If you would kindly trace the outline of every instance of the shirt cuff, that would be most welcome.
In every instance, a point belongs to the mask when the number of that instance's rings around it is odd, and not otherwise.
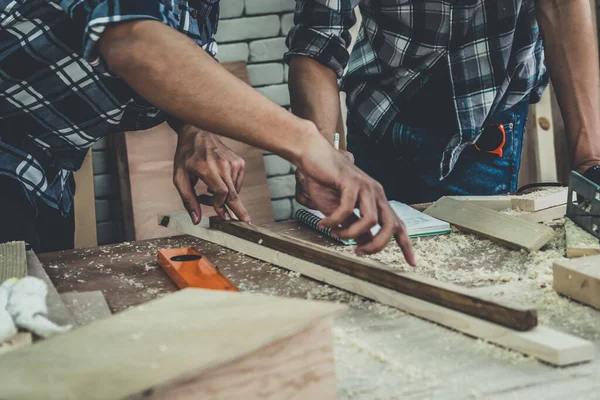
[[[289,33],[286,41],[289,50],[284,56],[285,62],[289,64],[291,60],[294,56],[304,56],[312,58],[335,72],[338,78],[342,77],[349,59],[349,54],[342,40],[334,35],[321,32],[315,29],[300,25],[296,25]]]

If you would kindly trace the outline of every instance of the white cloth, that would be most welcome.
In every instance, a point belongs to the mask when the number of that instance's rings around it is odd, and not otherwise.
[[[0,288],[0,315],[4,312],[9,314],[14,326],[28,330],[44,338],[52,336],[56,334],[65,332],[71,329],[70,325],[62,327],[57,325],[48,319],[47,315],[48,311],[46,303],[47,289],[46,284],[40,279],[33,277],[26,277],[19,280],[11,279],[4,282]],[[2,293],[4,292],[8,294],[4,307],[2,307]],[[4,338],[0,332],[0,341],[6,339],[9,335]],[[0,326],[0,331],[4,330]]]

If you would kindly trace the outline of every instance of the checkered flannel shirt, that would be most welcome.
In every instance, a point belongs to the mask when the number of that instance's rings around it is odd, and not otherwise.
[[[538,100],[547,83],[547,79],[541,35],[537,24],[534,0],[296,0],[295,25],[288,34],[286,61],[297,55],[308,56],[329,67],[342,79],[341,86],[346,93],[349,113],[353,121],[367,135],[378,141],[388,132],[399,111],[428,80],[433,66],[438,62],[446,63],[450,69],[453,91],[453,97],[459,131],[450,140],[441,157],[440,174],[442,179],[450,173],[463,149],[477,140],[488,118],[515,105],[528,96],[534,102]],[[349,30],[356,22],[354,10],[359,5],[363,20],[355,45],[350,56],[347,50],[351,42]],[[435,109],[430,114],[435,118]]]
[[[96,44],[109,23],[145,19],[160,21],[186,34],[212,55],[216,54],[215,35],[218,21],[219,0],[11,0],[0,0],[0,174],[14,178],[23,185],[34,205],[36,196],[52,207],[67,215],[72,206],[72,194],[68,184],[72,171],[79,168],[90,146],[108,133],[146,129],[163,122],[168,116],[145,102],[121,80],[109,71],[101,59]]]

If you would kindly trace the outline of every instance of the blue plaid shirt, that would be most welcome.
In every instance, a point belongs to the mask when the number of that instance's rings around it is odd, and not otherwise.
[[[357,127],[377,142],[386,134],[400,111],[416,92],[428,82],[434,65],[445,63],[450,71],[456,120],[460,130],[450,140],[441,158],[440,174],[443,179],[450,173],[463,149],[478,139],[488,118],[515,105],[529,96],[532,102],[537,101],[547,83],[547,77],[541,36],[537,22],[534,0],[296,0],[295,26],[290,30],[287,40],[289,51],[285,57],[288,62],[294,56],[308,56],[329,67],[342,79],[342,88],[347,94],[348,111]],[[358,5],[363,18],[356,44],[350,55],[347,49],[352,41],[348,30],[357,22],[354,11]],[[436,111],[430,110],[433,118]]]
[[[90,146],[108,133],[146,129],[165,121],[168,116],[144,101],[121,80],[108,71],[98,52],[97,41],[110,23],[143,19],[156,20],[175,28],[195,41],[213,56],[217,53],[214,38],[217,28],[220,0],[0,0],[0,173],[18,180],[27,190],[32,201],[37,197],[66,215],[72,207],[72,195],[68,183],[71,173],[79,168]]]

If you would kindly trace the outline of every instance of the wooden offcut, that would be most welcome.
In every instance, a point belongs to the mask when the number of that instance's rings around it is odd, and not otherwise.
[[[511,201],[512,197],[507,195],[493,195],[485,196],[447,196],[450,198],[455,200],[464,201],[476,204],[483,207],[494,210],[499,211],[510,209],[512,205]]]
[[[6,280],[12,278],[24,278],[27,274],[27,269],[26,248],[25,243],[21,241],[14,242],[0,243],[0,285]]]
[[[524,211],[534,212],[567,204],[568,198],[568,188],[556,191],[557,190],[544,190],[536,192],[532,195],[514,196],[511,200],[513,209],[517,209]]]
[[[143,398],[164,399],[333,399],[337,398],[332,331],[332,316],[345,308],[338,304],[196,289],[185,289],[178,292],[125,311],[32,346],[14,351],[0,357],[0,397],[7,399],[139,399]]]
[[[600,240],[591,234],[582,229],[571,220],[568,217],[565,221],[566,254],[567,258],[573,258],[596,255],[600,254]]]
[[[93,164],[93,152],[90,147],[81,166],[74,174],[76,189],[74,196],[74,213],[75,227],[74,248],[80,248],[92,247],[97,245],[97,238],[94,183]]]
[[[549,227],[519,218],[506,215],[497,212],[471,203],[455,200],[447,197],[443,197],[426,210],[426,214],[450,223],[463,230],[516,249],[524,249],[531,252],[539,249],[549,242],[554,235],[554,231]]]
[[[519,217],[529,221],[540,223],[543,222],[547,222],[551,221],[565,217],[566,213],[566,204],[558,206],[549,208],[535,212],[527,213],[520,214]]]
[[[101,291],[91,291],[89,292],[68,292],[60,294],[62,300],[66,307],[73,316],[77,325],[78,326],[82,326],[97,320],[109,317],[112,315],[104,296]]]
[[[521,332],[496,324],[408,295],[389,289],[282,252],[268,248],[258,243],[245,240],[223,232],[194,225],[186,214],[174,213],[159,219],[171,228],[261,260],[301,274],[316,280],[374,300],[471,336],[532,356],[554,365],[563,366],[589,361],[594,358],[594,345],[590,342],[540,325],[528,332]]]
[[[553,263],[553,286],[555,291],[583,303],[598,309],[600,309],[600,256],[592,256],[569,260],[560,260]]]

